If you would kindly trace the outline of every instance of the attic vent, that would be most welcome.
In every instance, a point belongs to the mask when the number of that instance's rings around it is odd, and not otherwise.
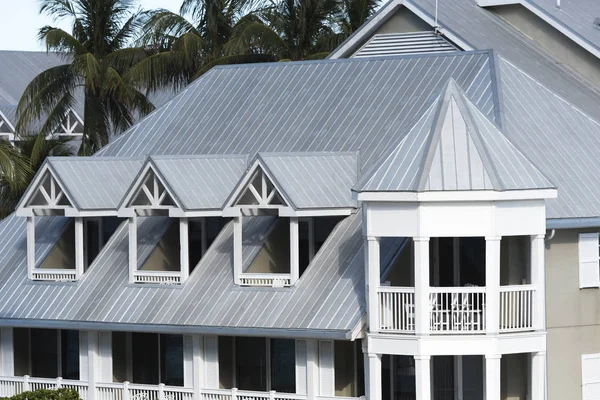
[[[397,34],[377,34],[351,57],[355,58],[360,58],[390,56],[455,52],[459,50],[442,36],[433,32],[420,32]]]
[[[600,29],[600,17],[596,17],[593,22],[593,24],[596,28]]]

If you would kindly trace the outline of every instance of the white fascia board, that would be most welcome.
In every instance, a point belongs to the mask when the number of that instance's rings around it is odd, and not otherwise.
[[[521,0],[520,4],[563,34],[580,46],[591,53],[598,58],[600,58],[600,48],[593,45],[588,41],[573,31],[569,29],[564,25],[539,8],[525,0]]]
[[[282,208],[279,212],[279,216],[284,217],[310,217],[333,216],[347,216],[352,214],[356,210],[352,208],[340,208],[308,209],[294,210],[290,208]]]
[[[508,5],[518,4],[522,1],[518,0],[477,0],[477,5],[481,7],[495,6]]]
[[[399,202],[442,202],[465,201],[485,201],[508,200],[523,200],[550,199],[558,197],[556,189],[540,189],[538,190],[520,190],[500,192],[496,191],[460,191],[420,192],[363,192],[358,194],[358,201],[364,201]]]
[[[546,225],[547,229],[564,229],[587,228],[595,228],[600,227],[600,217],[587,217],[583,218],[567,218],[547,219]]]
[[[72,208],[65,210],[65,217],[100,217],[119,216],[118,211],[116,210],[86,210],[80,211]]]
[[[224,215],[224,212],[220,210],[195,210],[187,211],[175,208],[171,208],[169,211],[169,217],[176,218],[183,218],[188,217],[186,218],[205,217],[220,217]]]
[[[353,37],[352,37],[344,44],[328,57],[331,59],[337,59],[349,56],[348,52],[359,43],[363,41],[367,41],[375,30],[388,19],[389,15],[394,12],[403,4],[404,0],[393,0],[389,3],[382,6],[386,8],[362,25]]]

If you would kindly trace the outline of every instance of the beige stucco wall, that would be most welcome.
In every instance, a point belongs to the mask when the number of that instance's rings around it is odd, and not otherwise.
[[[405,33],[423,31],[429,31],[433,30],[430,26],[410,11],[404,7],[400,7],[393,16],[386,21],[374,34],[401,33]]]
[[[590,53],[578,45],[562,33],[521,5],[508,5],[504,6],[494,7],[487,8],[492,12],[500,17],[522,32],[537,43],[556,58],[560,62],[579,72],[583,76],[595,84],[600,85],[600,59]]]
[[[547,344],[549,400],[581,399],[581,354],[600,353],[600,289],[579,289],[578,252],[578,233],[583,232],[594,232],[595,230],[557,230],[553,239],[547,243],[546,259],[547,321]]]

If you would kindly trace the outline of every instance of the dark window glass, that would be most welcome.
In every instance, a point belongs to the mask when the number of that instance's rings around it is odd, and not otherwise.
[[[365,373],[364,366],[364,355],[362,349],[362,344],[360,340],[355,341],[357,360],[357,390],[356,397],[365,396],[365,384],[364,377]]]
[[[171,386],[183,386],[184,382],[183,359],[183,335],[161,335],[160,339],[161,349],[161,363],[160,367],[161,371],[161,383]]]
[[[30,366],[30,331],[26,328],[14,328],[13,333],[14,361],[14,372],[15,376],[31,375]]]
[[[433,400],[453,400],[455,391],[454,386],[454,360],[453,356],[437,356],[432,357],[433,371],[432,369],[433,388]]]
[[[236,350],[236,381],[238,389],[245,390],[266,391],[266,339],[262,338],[238,337],[236,340],[235,352]]]
[[[127,362],[127,333],[123,332],[112,332],[112,352],[113,374],[113,381],[118,382],[123,382],[130,379],[127,374],[128,367]]]
[[[415,383],[415,379],[414,358],[410,356],[390,356],[392,378],[393,382],[393,398],[405,399],[407,400],[416,398]]]
[[[76,380],[80,380],[79,349],[79,332],[72,330],[63,330],[61,333],[61,376],[65,379]]]
[[[57,330],[49,329],[31,329],[30,333],[31,337],[31,372],[33,377],[50,378],[56,378],[58,375],[58,345]]]
[[[481,237],[465,237],[459,239],[460,255],[460,284],[461,286],[469,284],[480,286],[485,286],[485,239]]]
[[[103,238],[102,244],[106,244],[119,226],[125,219],[120,218],[116,217],[103,217],[102,222],[102,232]]]
[[[295,340],[285,339],[271,339],[271,387],[270,389],[278,392],[295,393],[296,391],[295,372]]]
[[[159,384],[159,365],[158,342],[158,335],[149,333],[132,333],[132,367],[133,382],[143,384]]]
[[[188,226],[189,246],[189,262],[190,272],[194,269],[201,259],[203,255],[202,250],[202,224],[201,220],[189,220]]]
[[[218,339],[218,355],[219,377],[219,382],[220,388],[227,389],[233,388],[233,375],[234,341],[233,337],[220,336]]]
[[[86,237],[87,259],[87,265],[90,266],[97,256],[101,250],[100,243],[99,221],[95,220],[88,220],[86,223]]]

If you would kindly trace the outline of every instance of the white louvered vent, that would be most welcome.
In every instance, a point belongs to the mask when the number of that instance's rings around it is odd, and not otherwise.
[[[446,53],[460,51],[443,37],[433,32],[421,32],[397,34],[378,34],[373,37],[352,56],[354,58],[360,58],[404,55]]]

